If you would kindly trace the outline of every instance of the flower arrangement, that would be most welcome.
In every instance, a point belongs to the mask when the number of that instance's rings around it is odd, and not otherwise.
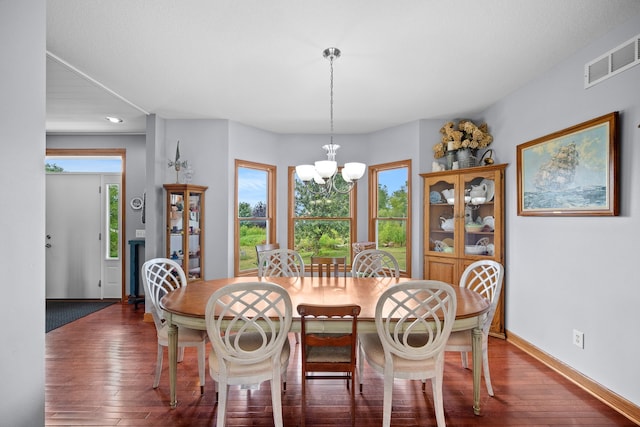
[[[453,120],[444,124],[440,131],[442,135],[441,141],[433,146],[434,157],[439,158],[443,157],[447,151],[453,151],[465,148],[474,150],[487,147],[493,141],[493,137],[488,131],[487,123],[477,126],[471,121],[466,119],[458,121],[457,130]]]

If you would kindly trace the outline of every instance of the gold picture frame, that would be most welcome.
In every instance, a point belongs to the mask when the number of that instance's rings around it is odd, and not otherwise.
[[[618,190],[618,146],[617,135],[618,111],[607,114],[517,146],[517,171],[518,215],[523,216],[615,216],[619,215]]]

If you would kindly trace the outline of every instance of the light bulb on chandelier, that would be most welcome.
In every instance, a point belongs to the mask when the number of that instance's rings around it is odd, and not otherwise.
[[[330,124],[331,126],[330,143],[322,147],[326,152],[327,156],[327,160],[316,161],[314,165],[300,165],[296,166],[296,173],[298,177],[307,187],[309,191],[315,194],[327,196],[334,192],[345,194],[351,191],[354,187],[358,179],[362,177],[366,169],[366,164],[357,162],[344,163],[341,173],[343,183],[336,183],[338,168],[335,158],[336,153],[340,146],[333,143],[333,61],[341,55],[340,49],[333,48],[328,48],[323,51],[323,56],[329,59],[330,63]]]

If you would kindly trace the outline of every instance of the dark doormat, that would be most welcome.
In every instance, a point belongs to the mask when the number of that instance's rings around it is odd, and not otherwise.
[[[114,304],[117,301],[78,301],[56,300],[46,300],[46,332],[53,330],[73,321]]]

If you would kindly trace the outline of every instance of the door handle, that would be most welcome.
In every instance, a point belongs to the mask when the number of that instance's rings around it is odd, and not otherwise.
[[[49,243],[48,243],[46,244],[45,245],[46,248],[50,248],[53,246]]]
[[[46,237],[47,239],[51,239],[51,235],[49,234],[47,234]]]

